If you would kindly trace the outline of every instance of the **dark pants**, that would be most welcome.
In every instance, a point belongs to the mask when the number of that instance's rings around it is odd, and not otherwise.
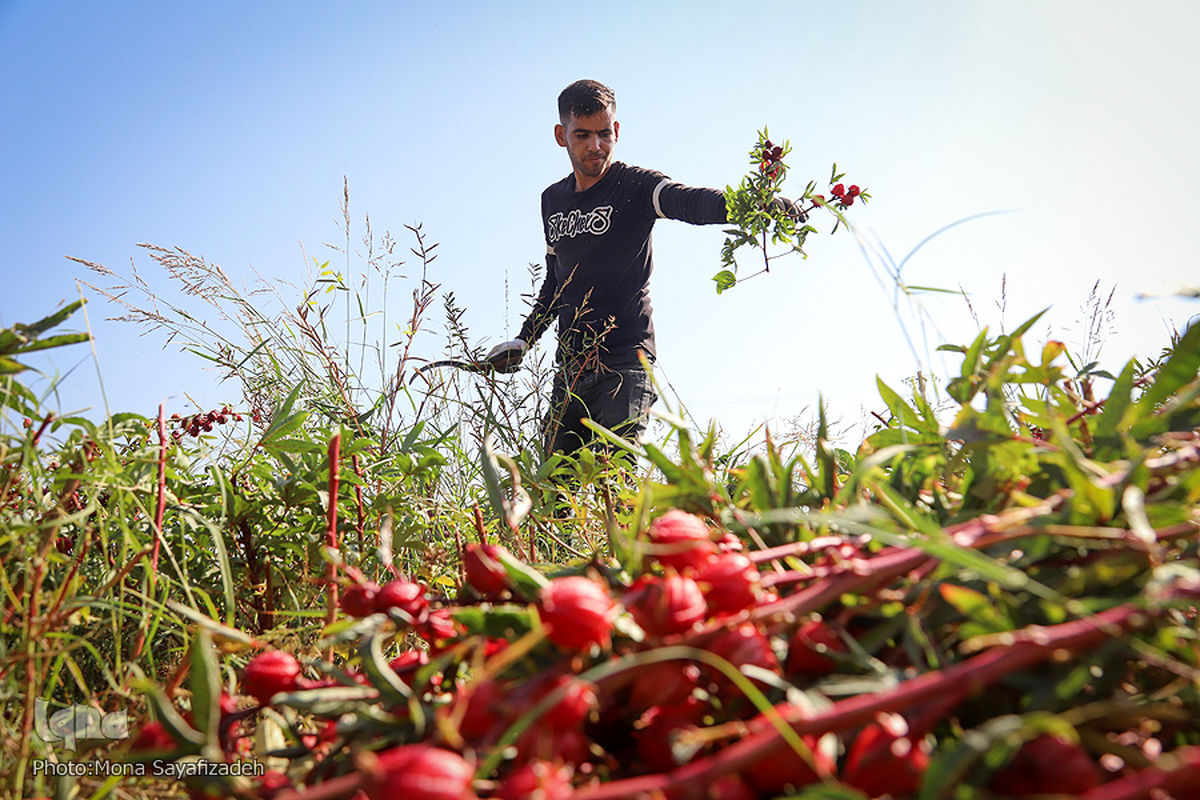
[[[650,375],[638,364],[632,367],[614,368],[601,367],[599,371],[560,369],[555,376],[549,414],[544,423],[544,434],[548,454],[555,452],[571,454],[595,438],[595,434],[581,423],[583,418],[589,418],[627,439],[635,439],[646,429],[648,411],[657,398]]]

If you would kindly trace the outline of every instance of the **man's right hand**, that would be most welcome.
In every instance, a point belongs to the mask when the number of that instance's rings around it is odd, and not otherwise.
[[[517,371],[527,347],[526,343],[520,339],[514,339],[495,346],[487,355],[485,360],[497,371],[503,373],[511,373]]]
[[[792,200],[780,196],[776,196],[771,199],[770,206],[772,210],[789,216],[793,221],[800,222],[807,222],[807,215],[799,204]]]

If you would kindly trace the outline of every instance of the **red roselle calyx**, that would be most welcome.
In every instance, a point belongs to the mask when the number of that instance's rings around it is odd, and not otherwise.
[[[498,723],[507,721],[512,711],[505,701],[511,687],[500,684],[493,680],[487,680],[476,683],[468,693],[459,692],[458,703],[466,703],[459,726],[459,734],[465,739],[472,742],[480,740],[487,736]]]
[[[881,715],[882,719],[865,726],[851,745],[841,777],[842,781],[863,791],[872,798],[887,794],[898,796],[912,794],[918,790],[922,777],[930,762],[930,758],[923,741],[913,741],[904,720],[896,715]]]
[[[834,760],[828,751],[820,746],[817,736],[805,735],[800,739],[811,753],[812,765],[799,754],[790,748],[777,754],[774,758],[764,759],[752,768],[742,773],[742,777],[762,794],[773,797],[780,793],[787,791],[789,786],[795,788],[816,782],[819,778],[814,766],[825,774],[833,773],[835,767]]]
[[[655,547],[652,551],[656,559],[663,565],[680,571],[701,568],[717,550],[707,527],[700,518],[677,509],[671,509],[654,521],[649,528],[649,539]]]
[[[451,639],[458,634],[450,609],[442,608],[429,611],[419,621],[417,631],[420,636],[433,645],[441,640]]]
[[[295,657],[288,653],[280,651],[270,651],[258,655],[248,663],[243,671],[241,684],[243,692],[253,697],[262,705],[267,705],[275,694],[294,691],[299,687],[299,680],[302,670],[301,666]]]
[[[988,787],[1001,794],[1010,797],[1025,797],[1047,794],[1061,794],[1076,795],[1098,786],[1104,780],[1100,768],[1082,748],[1057,737],[1046,734],[1025,743],[1010,763],[994,776]]]
[[[428,608],[429,602],[423,586],[413,582],[402,580],[394,580],[384,585],[374,596],[375,610],[384,613],[394,608],[403,611],[415,620]]]
[[[516,769],[500,783],[495,793],[496,800],[568,800],[573,790],[571,779],[573,771],[569,765],[540,760],[532,760]]]
[[[707,706],[695,698],[689,698],[682,703],[670,706],[654,706],[643,714],[635,728],[636,747],[639,757],[652,770],[660,772],[669,770],[679,765],[675,743],[680,732],[697,729]]]
[[[665,577],[645,576],[636,582],[623,602],[640,626],[652,636],[662,636],[685,631],[706,617],[708,609],[699,585],[692,578],[670,573]]]
[[[630,709],[636,712],[657,705],[674,705],[682,702],[692,694],[698,683],[701,673],[700,668],[694,663],[676,660],[648,664],[637,669],[633,679],[629,700]]]
[[[846,648],[845,644],[834,630],[818,619],[812,619],[801,626],[791,640],[786,665],[789,674],[819,677],[835,670],[836,662],[825,653],[832,651],[844,652]]]
[[[254,795],[264,800],[270,800],[285,790],[293,788],[291,780],[282,772],[271,770],[263,773],[258,782],[258,788]]]
[[[736,775],[726,775],[713,782],[708,789],[707,800],[758,800],[759,796],[742,778]]]
[[[503,592],[508,586],[508,575],[502,563],[502,557],[507,552],[501,545],[492,545],[471,543],[465,546],[463,552],[463,565],[467,582],[484,597],[493,597]]]
[[[594,644],[608,645],[610,638],[611,622],[617,611],[617,606],[605,588],[590,579],[580,576],[571,576],[552,580],[540,593],[539,614],[550,640],[564,649],[582,651],[588,650]]]
[[[428,745],[405,745],[378,754],[373,777],[363,789],[370,800],[475,800],[476,795],[472,788],[474,768],[458,754]]]
[[[780,668],[778,659],[767,637],[754,623],[744,622],[733,628],[725,630],[704,646],[706,650],[725,659],[734,667],[740,669],[745,666],[749,665],[773,672],[778,673]],[[740,691],[723,672],[716,677],[717,687],[723,696],[730,697],[740,695]]]
[[[569,729],[578,727],[599,704],[595,686],[591,683],[568,676],[562,676],[551,686],[551,691],[562,689],[564,693],[562,698],[547,712],[544,718],[547,725],[559,729]]]
[[[413,649],[404,652],[389,662],[389,666],[405,684],[411,687],[417,671],[429,663],[429,657],[426,651],[418,649]],[[441,684],[441,675],[435,675],[431,683],[436,686]]]
[[[750,606],[757,600],[759,588],[759,572],[749,558],[739,553],[724,553],[713,558],[696,572],[696,580],[703,592],[709,608],[714,612],[736,613]]]
[[[175,749],[176,745],[175,741],[160,722],[151,721],[144,724],[137,735],[132,741],[129,746],[130,751],[134,752],[155,751],[171,751]]]
[[[522,733],[516,744],[518,761],[537,759],[577,765],[586,762],[590,757],[590,738],[579,728],[563,729],[544,727],[533,725]]]
[[[371,582],[365,582],[348,587],[340,599],[340,606],[343,612],[352,617],[361,618],[368,616],[376,612],[376,597],[379,590],[379,586]]]

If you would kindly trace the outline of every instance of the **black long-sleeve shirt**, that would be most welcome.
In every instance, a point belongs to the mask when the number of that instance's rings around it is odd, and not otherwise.
[[[554,320],[558,320],[559,360],[563,363],[584,356],[595,347],[601,363],[611,367],[634,365],[638,349],[652,359],[656,356],[649,287],[653,265],[651,233],[656,219],[669,218],[696,224],[713,224],[727,221],[724,194],[714,189],[688,187],[672,181],[659,172],[617,162],[613,162],[601,180],[583,192],[576,192],[574,174],[546,188],[540,202],[547,246],[546,275],[533,308],[518,336],[531,345]]]

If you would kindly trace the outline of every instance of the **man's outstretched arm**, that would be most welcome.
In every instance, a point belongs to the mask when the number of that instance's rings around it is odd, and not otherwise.
[[[719,224],[728,222],[724,193],[718,190],[685,186],[667,179],[658,184],[654,191],[653,200],[655,211],[659,217],[683,221],[693,224]],[[778,196],[772,199],[772,206],[800,221],[804,221],[806,217],[798,204],[791,200]]]
[[[724,193],[716,189],[691,187],[665,179],[654,188],[652,199],[655,212],[659,217],[677,220],[699,225],[706,224],[718,224],[727,222]]]

